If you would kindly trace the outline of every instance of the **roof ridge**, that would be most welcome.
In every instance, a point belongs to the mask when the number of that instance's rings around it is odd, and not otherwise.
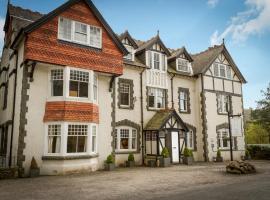
[[[23,10],[29,12],[34,13],[32,14],[37,14],[43,16],[47,14],[40,13],[42,12],[32,10],[28,8],[26,8],[16,5],[14,5],[10,3],[9,6],[9,10],[10,8],[11,7]]]
[[[210,51],[221,47],[225,45],[222,44],[221,45],[217,45],[211,46],[204,50],[200,52],[195,54],[190,54],[193,56],[197,56]]]

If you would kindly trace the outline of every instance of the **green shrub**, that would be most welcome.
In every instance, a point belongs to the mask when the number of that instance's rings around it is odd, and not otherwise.
[[[245,154],[246,157],[249,157],[250,155],[250,153],[248,149],[246,149]]]
[[[219,148],[217,151],[217,157],[220,158],[221,156],[221,152]]]
[[[184,157],[193,157],[193,151],[187,148],[185,148],[184,151]]]
[[[106,160],[106,163],[109,164],[115,163],[114,162],[113,154],[112,156],[111,154],[109,155],[108,156]]]
[[[170,156],[168,148],[164,147],[161,153],[161,154],[164,158],[168,158]]]
[[[134,160],[134,155],[135,154],[131,153],[128,155],[128,161],[134,161],[135,159]]]

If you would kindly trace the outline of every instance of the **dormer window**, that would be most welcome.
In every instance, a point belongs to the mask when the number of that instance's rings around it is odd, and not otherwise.
[[[125,47],[129,53],[129,55],[128,53],[125,57],[124,55],[124,59],[125,59],[129,60],[134,61],[134,48],[132,46],[124,44]]]
[[[215,63],[213,67],[214,69],[214,76],[224,78],[230,79],[232,78],[231,75],[231,70],[230,66],[221,64]]]
[[[177,67],[177,70],[180,71],[186,72],[190,72],[190,70],[188,64],[188,60],[180,58],[178,58],[176,63]]]
[[[93,47],[98,48],[102,48],[102,29],[99,27],[94,26],[71,20],[66,18],[60,17],[59,17],[58,38],[58,39],[70,42],[76,43]]]

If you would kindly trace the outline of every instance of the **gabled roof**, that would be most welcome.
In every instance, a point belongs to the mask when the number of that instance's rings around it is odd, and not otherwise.
[[[189,53],[187,51],[185,47],[183,45],[183,47],[178,49],[174,51],[173,50],[170,57],[168,57],[168,61],[170,61],[177,58],[181,55],[183,54],[187,57],[190,62],[194,61],[193,60]]]
[[[145,42],[141,44],[135,53],[135,54],[139,54],[144,51],[149,49],[156,43],[157,43],[162,47],[166,54],[166,55],[170,56],[171,55],[170,52],[164,44],[160,38],[159,35],[156,35],[156,36]]]
[[[156,112],[155,114],[149,121],[144,129],[145,130],[159,130],[163,128],[164,126],[168,121],[171,117],[172,116],[173,116],[177,119],[178,123],[180,123],[182,127],[185,131],[188,131],[188,129],[186,125],[180,117],[175,110],[169,109],[171,110],[167,109],[165,110],[161,110]]]
[[[89,7],[93,13],[98,19],[104,27],[105,29],[118,47],[124,54],[128,54],[128,52],[116,35],[108,24],[105,20],[92,2],[91,0],[70,0],[68,1],[59,7],[47,14],[43,16],[34,22],[25,27],[22,32],[25,33],[29,33],[38,28],[51,19],[58,15],[62,12],[67,9],[74,4],[80,2],[80,1],[84,1]]]
[[[123,33],[121,34],[120,34],[119,38],[121,42],[124,38],[127,38],[135,49],[139,48],[138,47],[137,43],[135,41],[131,36],[127,30]]]
[[[37,20],[43,16],[44,15],[38,12],[32,11],[28,9],[20,8],[22,7],[11,5],[13,4],[8,4],[7,11],[6,19],[4,27],[4,31],[7,31],[8,26],[10,18],[10,17],[14,17],[19,21],[20,19],[21,24],[19,24],[20,26],[20,28],[22,28],[28,25]]]
[[[224,53],[225,56],[228,60],[231,65],[232,68],[235,72],[240,80],[244,83],[246,83],[246,81],[244,77],[234,62],[232,58],[229,53],[224,44],[220,44],[222,45],[216,45],[213,47],[208,48],[207,50],[202,52],[198,54],[192,55],[193,61],[194,59],[192,66],[194,75],[205,73],[211,65],[217,58],[221,53]]]

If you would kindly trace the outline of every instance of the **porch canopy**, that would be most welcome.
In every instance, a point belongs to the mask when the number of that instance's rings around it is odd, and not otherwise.
[[[156,156],[156,157],[160,156],[163,148],[167,147],[170,152],[172,158],[172,149],[173,143],[179,144],[177,149],[179,158],[184,146],[186,143],[186,133],[188,132],[188,128],[180,117],[174,109],[167,109],[165,110],[161,110],[156,112],[155,114],[149,121],[144,129],[144,137],[145,151],[145,155],[150,156]],[[172,133],[178,134],[178,137],[172,139]],[[176,139],[178,141],[172,141]]]

